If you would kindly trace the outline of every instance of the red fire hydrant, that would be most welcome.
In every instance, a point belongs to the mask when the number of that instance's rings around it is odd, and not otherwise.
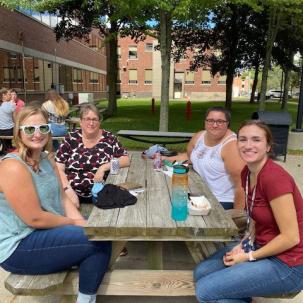
[[[154,115],[155,111],[155,98],[154,97],[150,100],[152,101],[151,104],[151,111]]]
[[[191,106],[190,97],[188,96],[185,98],[187,99],[186,108],[186,120],[190,120],[192,115],[192,110]]]

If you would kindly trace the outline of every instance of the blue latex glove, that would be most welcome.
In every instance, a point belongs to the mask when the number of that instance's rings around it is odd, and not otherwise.
[[[93,201],[94,203],[97,199],[98,193],[103,189],[104,185],[102,182],[97,182],[99,183],[94,183],[94,184],[91,191],[93,199]]]

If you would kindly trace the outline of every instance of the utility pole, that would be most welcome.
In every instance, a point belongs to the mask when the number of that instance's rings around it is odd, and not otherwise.
[[[27,99],[26,82],[26,72],[25,61],[24,44],[24,33],[22,32],[19,32],[18,34],[20,43],[21,43],[22,62],[22,75],[24,94],[24,99],[25,103],[27,103]]]
[[[303,110],[303,58],[301,55],[301,74],[300,89],[298,105],[297,113],[296,128],[291,130],[294,132],[303,132],[302,126]]]

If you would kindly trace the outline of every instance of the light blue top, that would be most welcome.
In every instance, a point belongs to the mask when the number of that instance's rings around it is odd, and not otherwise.
[[[1,106],[0,107],[0,129],[2,130],[6,129],[10,129],[14,127],[13,114],[14,110],[15,112],[16,106],[11,102],[2,102]]]
[[[17,154],[7,154],[2,160],[2,161],[9,158],[14,158],[24,163],[30,172],[39,198],[42,209],[49,212],[60,215],[64,215],[64,212],[61,200],[60,187],[56,174],[50,162],[46,157],[45,153],[41,155],[40,169],[38,173],[34,172],[31,167],[26,164]],[[0,264],[4,261],[14,252],[20,241],[35,230],[21,220],[10,206],[2,192],[0,192]],[[16,178],[16,187],[22,186]],[[24,195],[23,199],[28,199]]]

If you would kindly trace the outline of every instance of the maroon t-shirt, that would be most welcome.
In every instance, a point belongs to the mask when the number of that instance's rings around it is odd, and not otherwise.
[[[303,200],[299,190],[294,181],[293,177],[288,174],[282,167],[275,163],[270,158],[266,163],[259,173],[257,178],[256,193],[255,200],[252,212],[252,217],[256,222],[256,243],[262,247],[279,234],[279,229],[270,206],[270,201],[278,197],[287,193],[292,193],[293,195],[299,227],[300,237],[300,243],[294,247],[277,255],[278,258],[290,266],[303,265]],[[245,188],[248,171],[247,165],[242,171],[241,175],[243,188]],[[252,192],[249,188],[248,197],[248,205],[250,209]]]

